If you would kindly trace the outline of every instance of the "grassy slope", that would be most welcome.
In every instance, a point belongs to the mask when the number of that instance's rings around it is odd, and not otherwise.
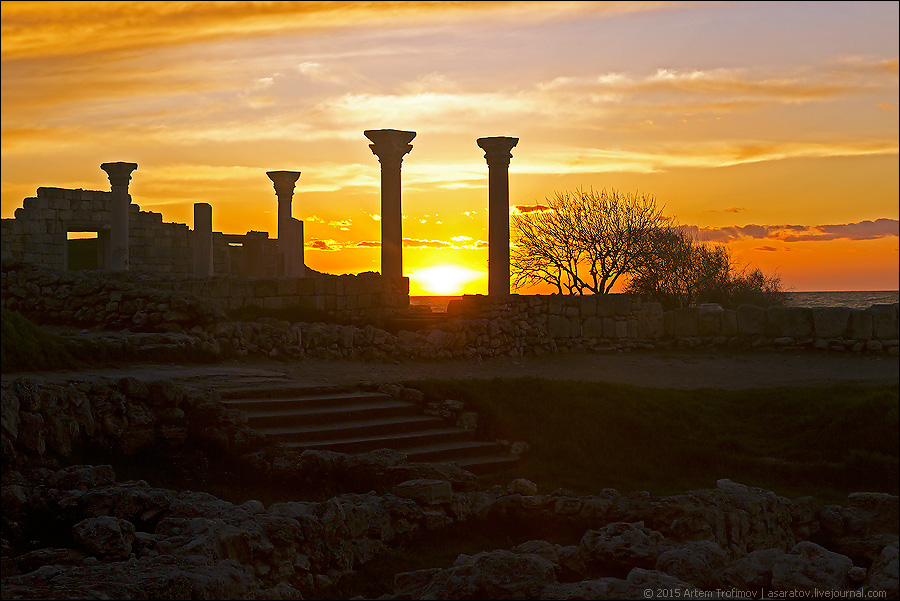
[[[77,362],[67,350],[64,339],[45,332],[20,314],[0,307],[0,353],[0,364],[3,372],[26,370],[41,370],[73,367]]]
[[[526,477],[538,483],[544,493],[562,486],[582,494],[596,493],[605,488],[615,488],[624,493],[643,489],[657,495],[680,493],[692,489],[713,487],[719,477],[769,489],[789,497],[814,496],[825,502],[845,502],[847,493],[864,490],[898,493],[898,386],[845,386],[822,388],[791,388],[738,391],[706,390],[685,391],[650,389],[617,384],[543,380],[535,378],[500,379],[407,382],[436,398],[451,398],[469,402],[481,413],[485,434],[494,439],[527,440],[533,448],[514,470],[493,476],[493,481],[504,484],[515,477]]]

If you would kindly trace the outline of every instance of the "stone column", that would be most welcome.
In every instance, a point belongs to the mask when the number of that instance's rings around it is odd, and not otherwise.
[[[107,173],[111,186],[111,212],[110,245],[109,256],[106,268],[115,271],[127,271],[129,267],[129,208],[131,200],[128,190],[132,172],[137,169],[137,163],[113,162],[101,164],[100,168]]]
[[[199,278],[208,278],[214,275],[213,259],[212,211],[211,205],[207,203],[194,203],[193,253],[193,276]]]
[[[304,234],[303,232],[304,222],[293,217],[290,222],[292,242],[289,255],[286,256],[285,269],[285,277],[306,277],[306,273],[304,255]]]
[[[397,282],[403,277],[402,260],[402,222],[401,199],[401,164],[404,156],[413,149],[410,143],[416,136],[416,132],[385,129],[381,130],[368,130],[363,133],[373,143],[368,146],[381,162],[381,222],[382,226],[381,267],[381,275]]]
[[[510,151],[518,142],[519,138],[505,137],[487,137],[477,139],[477,143],[485,152],[485,157],[489,170],[489,217],[488,240],[489,247],[488,278],[488,296],[508,296],[510,292],[509,209],[509,190],[508,171],[511,155]]]
[[[270,171],[266,174],[273,182],[278,202],[277,227],[277,235],[279,251],[283,258],[283,277],[297,277],[297,272],[302,270],[302,264],[298,267],[295,258],[296,254],[295,249],[298,242],[295,235],[296,229],[292,223],[291,205],[296,182],[300,176],[300,172],[283,171]],[[302,238],[298,241],[302,244]]]

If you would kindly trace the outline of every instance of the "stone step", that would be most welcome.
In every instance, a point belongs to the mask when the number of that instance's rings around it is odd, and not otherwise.
[[[247,418],[247,424],[254,429],[309,425],[314,424],[333,424],[337,425],[352,422],[379,418],[402,417],[421,414],[418,406],[412,403],[390,400],[379,400],[372,402],[367,402],[344,405],[336,407],[326,407],[287,409],[271,411],[245,411]]]
[[[512,468],[518,463],[519,458],[513,455],[512,454],[497,454],[483,455],[468,457],[463,457],[453,461],[461,468],[476,474],[482,474]]]
[[[433,428],[408,432],[394,432],[377,435],[361,436],[350,438],[283,443],[287,446],[297,450],[318,449],[350,454],[362,453],[385,448],[397,450],[404,452],[410,448],[423,445],[455,441],[472,440],[472,432],[456,428]]]
[[[249,383],[237,386],[230,386],[221,390],[220,393],[222,400],[257,399],[272,399],[296,397],[323,396],[338,395],[346,393],[361,393],[356,387],[324,385],[319,386],[299,385],[288,382],[260,384]]]
[[[278,412],[309,409],[335,407],[339,407],[377,401],[394,401],[393,397],[380,393],[352,391],[348,392],[341,391],[333,393],[323,393],[302,395],[292,394],[282,397],[252,396],[253,397],[223,399],[222,403],[231,408],[238,409],[247,413]]]
[[[410,460],[420,462],[441,462],[458,460],[465,457],[473,456],[505,453],[503,447],[497,443],[484,441],[473,440],[469,441],[437,443],[417,447],[404,450]]]
[[[446,427],[445,423],[438,418],[424,415],[410,415],[401,417],[392,417],[313,425],[282,426],[263,428],[254,428],[259,432],[282,444],[315,442],[324,443],[333,440],[342,440],[354,438],[361,438],[419,431],[429,428],[437,429]]]
[[[315,449],[352,454],[387,448],[405,453],[411,462],[453,462],[474,473],[484,473],[510,467],[518,461],[499,444],[477,440],[474,432],[450,426],[442,419],[424,414],[421,406],[381,393],[361,391],[355,388],[334,386],[300,386],[279,382],[260,385],[241,385],[220,391],[224,405],[244,412],[249,426],[278,443],[299,451]]]

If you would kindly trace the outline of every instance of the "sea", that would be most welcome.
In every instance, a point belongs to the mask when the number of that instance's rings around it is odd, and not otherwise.
[[[900,302],[900,291],[840,291],[788,292],[787,306],[810,307],[833,307],[842,306],[857,309],[866,309],[875,304],[891,304]],[[450,300],[461,299],[461,296],[410,296],[410,305],[428,307],[434,313],[445,313]]]

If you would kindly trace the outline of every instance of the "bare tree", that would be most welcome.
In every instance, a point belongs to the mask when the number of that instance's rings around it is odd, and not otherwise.
[[[555,197],[547,200],[545,209],[515,216],[512,223],[515,236],[514,248],[511,254],[511,269],[514,287],[519,288],[542,282],[554,285],[560,293],[581,294],[588,292],[599,294],[609,293],[620,277],[629,273],[647,250],[651,233],[667,222],[652,196],[603,191],[580,191],[556,193]]]
[[[767,275],[757,268],[738,268],[737,263],[727,246],[711,244],[697,240],[686,227],[666,226],[650,232],[650,245],[635,264],[624,291],[651,301],[659,302],[667,309],[684,307],[700,303],[715,303],[731,308],[747,302],[766,306],[784,304],[784,296],[779,276]]]

